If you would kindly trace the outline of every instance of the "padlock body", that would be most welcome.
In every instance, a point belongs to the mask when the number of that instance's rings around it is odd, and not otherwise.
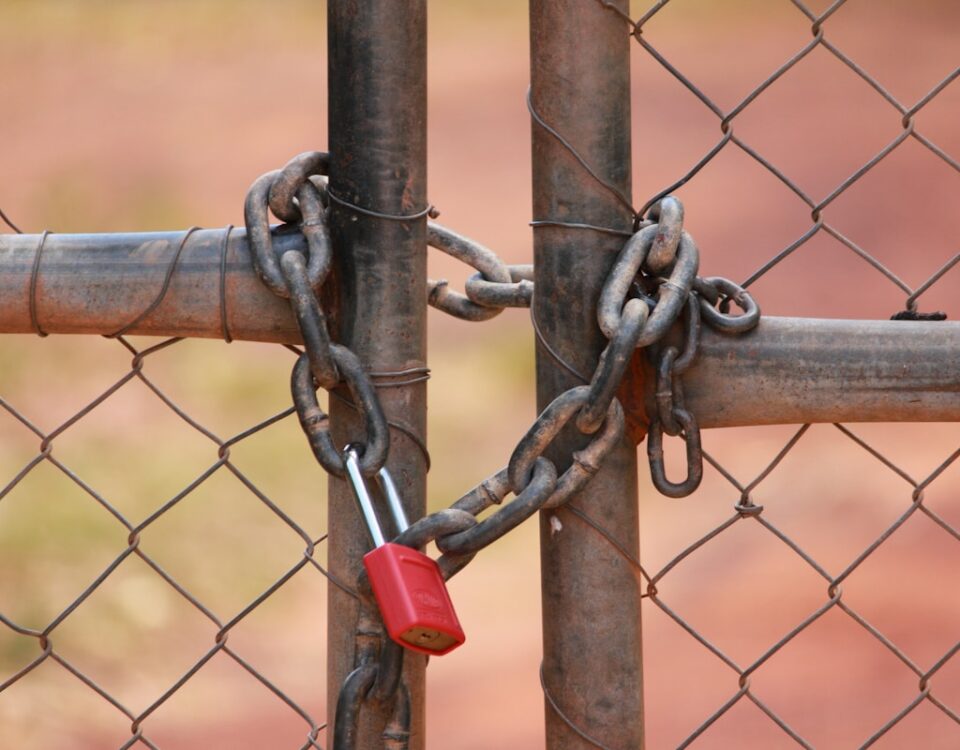
[[[388,543],[373,550],[364,556],[363,561],[386,628],[391,638],[402,646],[426,654],[439,655],[447,653],[463,643],[465,636],[458,620],[439,568],[435,561],[417,550],[394,543]]]

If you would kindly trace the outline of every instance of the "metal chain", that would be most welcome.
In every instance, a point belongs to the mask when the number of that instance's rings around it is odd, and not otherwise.
[[[681,376],[696,358],[702,321],[723,333],[740,334],[756,326],[760,310],[747,291],[725,278],[698,278],[699,250],[683,226],[683,206],[669,195],[652,208],[646,220],[639,216],[600,293],[597,310],[598,325],[609,340],[588,383],[561,392],[540,414],[516,446],[506,467],[470,490],[448,508],[417,520],[393,542],[419,549],[434,541],[441,553],[438,563],[446,580],[465,567],[475,555],[540,510],[562,506],[585,487],[624,434],[625,416],[616,394],[637,351],[646,349],[657,361],[656,409],[650,421],[648,451],[654,486],[670,497],[688,496],[701,482],[703,457],[696,418],[685,408]],[[294,367],[291,382],[294,405],[314,455],[327,472],[341,478],[346,473],[342,454],[330,435],[329,420],[315,395],[320,386],[330,391],[345,383],[364,422],[365,436],[360,459],[361,474],[372,477],[385,464],[389,451],[389,428],[369,373],[351,350],[332,341],[317,293],[329,275],[332,253],[326,218],[331,197],[325,179],[330,155],[314,151],[296,156],[283,168],[256,179],[245,203],[245,217],[256,269],[267,286],[290,303],[306,345]],[[343,683],[337,706],[334,750],[355,748],[362,707],[369,702],[391,709],[392,718],[383,734],[385,748],[406,748],[409,737],[410,699],[401,678],[404,649],[387,637],[365,570],[356,582],[359,604],[354,670]],[[468,321],[488,320],[507,307],[530,307],[534,291],[532,266],[507,266],[491,250],[434,222],[428,222],[428,244],[476,269],[461,294],[450,289],[445,281],[427,281],[427,300],[432,306]],[[307,254],[289,250],[278,259],[272,247],[272,232],[268,212],[297,225],[307,239]],[[688,472],[683,482],[673,483],[664,474],[663,435],[682,436],[686,445]],[[545,453],[562,430],[571,422],[588,442],[572,454],[563,472]],[[681,317],[682,346],[671,343]],[[503,506],[480,521],[477,517],[494,505]],[[728,313],[731,301],[743,311],[740,315]]]
[[[604,359],[611,360],[606,377],[620,384],[630,358],[623,353],[630,346],[649,349],[655,361],[656,382],[655,397],[656,407],[648,428],[647,450],[652,482],[661,494],[675,498],[688,496],[698,488],[703,476],[703,456],[698,423],[695,417],[685,406],[680,376],[694,363],[698,348],[702,321],[719,332],[735,335],[751,330],[759,323],[760,309],[749,293],[730,280],[720,277],[698,278],[699,252],[692,238],[683,228],[684,211],[681,202],[669,195],[652,207],[647,221],[637,221],[637,231],[621,251],[601,292],[598,316],[601,328],[611,341],[602,357],[598,375],[603,369]],[[687,471],[684,481],[674,482],[667,478],[664,463],[663,434],[682,437],[685,444]],[[682,349],[664,341],[681,314],[683,333]],[[592,384],[598,395],[611,398],[616,388],[604,383],[595,374]],[[739,315],[729,315],[729,302],[734,302],[743,312]],[[594,419],[594,414],[585,414],[584,420]]]
[[[663,494],[674,497],[690,495],[700,483],[703,462],[696,419],[684,407],[680,375],[695,361],[702,319],[719,331],[735,335],[752,329],[759,321],[760,309],[747,292],[726,278],[698,278],[699,253],[691,236],[682,229],[683,207],[674,197],[667,197],[651,210],[649,219],[637,221],[637,231],[627,240],[604,285],[598,305],[598,323],[609,341],[588,384],[564,392],[546,407],[515,448],[507,467],[481,483],[447,509],[418,520],[396,542],[420,547],[434,540],[443,554],[438,562],[447,579],[465,566],[474,555],[539,510],[561,506],[585,486],[624,431],[624,415],[616,394],[635,351],[644,348],[659,356],[658,412],[651,421],[649,450],[653,483]],[[542,455],[563,427],[572,421],[582,434],[594,436],[585,448],[572,454],[570,465],[559,477],[557,466]],[[676,484],[667,481],[663,467],[662,433],[685,436],[689,472],[684,482]],[[682,316],[685,342],[682,353],[676,347],[659,345]],[[475,517],[495,504],[500,506],[511,491],[515,499],[479,523]],[[739,315],[728,314],[730,301],[744,311]]]
[[[466,295],[450,290],[446,280],[428,280],[427,285],[428,292],[427,299],[430,305],[455,317],[470,321],[484,321],[496,316],[506,307],[530,307],[533,292],[532,265],[510,266],[503,263],[497,255],[484,246],[434,222],[428,222],[427,244],[465,263],[477,271],[467,281],[465,287]]]
[[[263,175],[252,184],[245,202],[245,221],[255,267],[263,282],[277,295],[289,300],[304,342],[291,376],[291,392],[299,421],[317,460],[329,474],[343,478],[346,472],[343,455],[330,434],[330,420],[319,404],[316,391],[321,387],[337,396],[334,390],[345,384],[364,425],[365,439],[360,445],[359,469],[364,476],[374,476],[387,462],[390,440],[389,427],[371,376],[353,351],[332,341],[318,293],[327,278],[333,261],[327,218],[331,196],[325,178],[330,162],[328,153],[307,152],[294,157],[283,169]],[[356,586],[359,604],[354,670],[343,683],[337,704],[334,749],[355,747],[361,709],[368,700],[391,708],[391,719],[382,735],[385,749],[406,750],[410,733],[410,703],[408,691],[401,679],[404,650],[387,637],[369,584],[363,574]],[[307,254],[288,250],[278,259],[271,242],[274,231],[269,222],[269,212],[286,222],[296,224],[307,240]],[[472,245],[441,229],[435,234],[458,249]],[[497,263],[482,262],[496,257],[489,251],[476,262],[479,270],[498,273]],[[511,280],[507,271],[498,274],[497,279]]]

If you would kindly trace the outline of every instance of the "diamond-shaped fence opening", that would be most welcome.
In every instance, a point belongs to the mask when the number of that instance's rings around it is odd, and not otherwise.
[[[0,612],[24,626],[42,628],[80,594],[84,589],[126,546],[127,530],[84,489],[46,460],[33,468],[0,502],[0,542],[7,554],[0,577]]]
[[[763,262],[744,281],[754,283],[819,233],[829,234],[905,294],[908,305],[912,307],[912,296],[922,285],[911,286],[833,221],[830,206],[910,139],[919,144],[954,170],[959,164],[944,148],[922,132],[922,111],[957,78],[960,70],[938,70],[932,75],[923,94],[910,102],[899,101],[879,80],[828,38],[830,19],[843,13],[845,2],[836,2],[819,15],[798,0],[794,1],[797,24],[809,23],[811,37],[755,82],[749,93],[730,105],[720,105],[710,87],[723,83],[698,71],[690,71],[658,48],[656,19],[681,4],[660,1],[641,17],[630,21],[630,29],[645,54],[676,79],[676,87],[699,100],[703,112],[714,116],[719,131],[716,141],[705,153],[676,176],[675,181],[662,186],[644,204],[644,208],[663,193],[677,191],[725,149],[738,149],[748,155],[791,190],[810,212],[811,223],[808,229]],[[791,159],[778,160],[775,151],[783,146],[782,137],[792,132],[808,139],[810,127],[797,130],[767,118],[765,132],[753,142],[748,136],[750,128],[739,128],[739,120],[768,98],[782,111],[787,102],[807,113],[816,112],[817,129],[828,134],[849,133],[826,154],[823,147],[791,148]],[[852,118],[836,116],[815,103],[810,95],[795,94],[777,102],[774,92],[785,88],[809,66],[831,64],[836,68],[833,75],[821,72],[810,80],[816,81],[813,94],[842,80],[846,86],[857,84],[874,99],[870,113]],[[799,179],[797,157],[820,178],[839,161],[837,151],[844,157],[863,151],[840,175],[818,191],[805,187]],[[747,18],[721,17],[718,26],[736,36]],[[864,129],[891,132],[874,143],[864,143]],[[885,110],[890,127],[877,129],[873,125]],[[850,111],[849,95],[838,104],[845,105],[844,114]],[[777,148],[763,148],[764,140],[777,143]]]
[[[3,409],[11,428],[4,437],[20,460],[5,462],[0,510],[7,551],[26,545],[29,555],[12,552],[0,584],[0,683],[19,709],[7,727],[22,746],[159,746],[155,729],[174,747],[197,710],[206,712],[211,737],[234,737],[231,747],[263,747],[285,737],[290,747],[317,747],[324,708],[322,639],[304,647],[302,633],[323,634],[325,613],[324,520],[315,490],[313,506],[278,499],[299,487],[297,481],[272,485],[276,501],[244,473],[243,462],[257,471],[259,451],[235,458],[233,451],[290,420],[290,406],[276,403],[276,393],[248,393],[246,422],[227,424],[234,432],[219,435],[189,413],[159,383],[168,377],[181,390],[186,368],[171,361],[179,341],[102,342],[122,351],[120,374],[99,387],[72,414],[51,419],[41,401],[31,401],[31,382],[11,380]],[[98,708],[70,734],[67,714],[47,722],[22,717],[41,704],[23,696],[54,695],[66,684],[93,697]],[[261,356],[252,367],[285,384],[290,357],[274,346],[273,364],[265,366]],[[206,387],[219,378],[236,390],[234,370],[224,367],[204,374]],[[202,683],[206,702],[172,698],[193,683]],[[270,738],[254,729],[256,717],[269,719]],[[305,516],[303,527],[285,507],[294,507]],[[71,697],[67,712],[88,701]],[[273,649],[256,645],[264,638],[279,644]],[[31,418],[34,410],[42,415],[43,429]],[[168,358],[153,371],[152,358]],[[62,343],[68,359],[73,342]],[[290,588],[301,594],[284,601]],[[307,674],[313,690],[303,690]]]

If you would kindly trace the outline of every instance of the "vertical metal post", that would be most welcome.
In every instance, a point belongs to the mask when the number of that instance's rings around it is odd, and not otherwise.
[[[640,605],[640,582],[635,570],[605,537],[571,512],[541,513],[541,543],[545,705],[547,747],[553,750],[643,747]],[[598,176],[629,198],[630,192],[630,134],[629,37],[622,18],[601,3],[584,0],[531,0],[531,98],[533,108],[545,124],[561,135]],[[604,278],[625,238],[584,228],[539,225],[534,238],[535,282],[534,313],[543,337],[561,358],[584,375],[592,374],[605,341],[596,321],[596,304]],[[533,127],[533,219],[591,225],[630,231],[632,212],[593,177],[561,141],[535,120]],[[572,503],[631,555],[638,553],[638,521],[635,448],[625,440],[609,457],[592,482]],[[539,346],[537,360],[538,405],[542,409],[561,391],[581,383]],[[557,441],[551,458],[561,462],[586,441],[570,430]],[[628,0],[615,0],[615,4],[626,12]]]
[[[330,0],[328,7],[330,188],[334,195],[364,209],[399,216],[415,214],[426,206],[426,0]],[[358,355],[380,385],[388,384],[377,373],[410,373],[378,390],[387,418],[405,430],[391,429],[391,450],[388,465],[403,498],[408,517],[415,520],[425,513],[426,457],[411,434],[426,440],[426,382],[416,376],[426,370],[426,218],[401,220],[379,218],[334,201],[331,222],[340,313],[335,336]],[[329,494],[329,566],[334,577],[353,583],[370,542],[357,508],[344,482],[331,479]],[[354,666],[355,600],[331,584],[328,596],[328,716],[332,723],[340,684]],[[423,749],[424,689],[424,657],[406,653],[404,676],[410,692],[412,711],[411,750]],[[358,748],[380,748],[389,706],[381,710],[368,703],[362,713]],[[334,432],[341,441],[363,438],[355,412],[341,400],[332,397],[330,412]]]

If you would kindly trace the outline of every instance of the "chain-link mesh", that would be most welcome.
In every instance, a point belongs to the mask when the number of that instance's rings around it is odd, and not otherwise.
[[[945,603],[937,613],[953,624],[934,629],[914,595],[917,573],[897,575],[908,563],[884,560],[872,566],[887,573],[888,589],[872,589],[868,563],[902,542],[901,554],[923,559],[922,576],[948,576],[954,562],[944,546],[960,539],[951,498],[957,487],[942,478],[960,457],[955,435],[929,429],[837,426],[802,425],[786,438],[768,428],[715,431],[705,436],[705,460],[714,472],[682,509],[651,509],[644,523],[644,564],[620,550],[644,581],[648,740],[651,746],[770,747],[870,747],[886,738],[894,746],[954,746],[960,737],[956,677],[947,673],[958,649],[956,609]],[[797,13],[783,21],[809,30],[810,37],[730,107],[720,106],[709,89],[659,48],[658,30],[678,52],[720,71],[709,78],[728,95],[734,87],[717,80],[737,77],[712,50],[695,49],[706,39],[732,35],[741,47],[759,47],[771,24],[759,22],[751,35],[751,15],[771,8],[748,5],[696,17],[679,1],[661,0],[636,20],[606,0],[597,0],[598,11],[619,15],[638,45],[634,87],[645,107],[633,107],[642,124],[663,136],[679,123],[658,121],[657,97],[694,95],[705,117],[719,127],[719,139],[635,211],[641,217],[666,194],[684,195],[711,163],[730,170],[729,152],[738,152],[762,169],[734,186],[772,190],[762,173],[785,186],[811,223],[785,245],[770,249],[757,205],[744,198],[733,219],[749,226],[759,239],[741,232],[743,248],[713,251],[723,269],[764,247],[766,255],[742,280],[745,288],[773,278],[761,294],[766,312],[777,312],[777,291],[835,276],[836,258],[812,272],[786,263],[825,234],[840,243],[832,250],[851,253],[862,262],[840,280],[848,290],[875,271],[905,297],[899,319],[942,320],[943,312],[919,312],[919,303],[960,261],[957,252],[926,272],[921,268],[938,249],[908,247],[894,260],[882,259],[832,218],[830,210],[911,141],[955,173],[960,165],[946,146],[925,134],[922,116],[960,75],[955,59],[938,61],[954,69],[929,83],[923,96],[905,104],[830,37],[831,24],[844,12],[866,29],[881,9],[840,0],[817,12],[798,0],[790,0]],[[792,73],[823,51],[883,101],[897,132],[846,177],[815,196],[736,126]],[[837,119],[812,97],[800,103],[814,122],[839,129]],[[893,735],[922,706],[930,706],[941,719],[922,714],[928,729]],[[851,295],[804,309],[806,315],[851,311]],[[664,142],[653,138],[653,148],[638,147],[641,167],[657,161]],[[767,112],[761,136],[769,144],[784,123]],[[807,158],[825,173],[836,152],[810,150]],[[616,545],[599,523],[572,507],[565,510]],[[925,275],[912,285],[893,269],[914,265]],[[926,500],[937,479],[948,485],[936,509]],[[885,485],[902,481],[910,487],[894,505]],[[925,218],[917,240],[925,244],[940,231]],[[911,7],[901,3],[896,16],[910,35]],[[798,523],[799,508],[784,509],[785,504],[808,506],[813,522]],[[651,83],[658,68],[674,79],[674,87]],[[716,660],[711,665],[689,649],[689,639]],[[718,499],[731,498],[734,512],[717,515]],[[851,445],[874,461],[871,467],[849,456]],[[782,446],[767,462],[756,461],[777,439]],[[864,638],[893,658],[865,653]],[[716,197],[717,183],[711,183],[713,202],[730,210],[732,201]],[[941,213],[960,196],[954,181]],[[934,464],[918,472],[900,467],[909,462]],[[680,631],[665,629],[655,613],[663,613]],[[929,597],[951,598],[931,585],[923,588]],[[894,187],[908,201],[912,185],[900,183]],[[868,492],[882,508],[855,499]],[[846,618],[852,629],[831,620],[831,613]],[[945,4],[937,4],[947,20],[956,16]],[[562,710],[547,693],[548,704],[563,717]],[[573,730],[603,748],[568,720]],[[864,593],[845,594],[846,583]],[[668,17],[677,14],[671,36]],[[667,530],[673,550],[660,536]],[[893,696],[876,697],[893,686]],[[806,477],[823,472],[822,482]]]
[[[629,21],[632,35],[642,49],[671,75],[717,118],[722,137],[679,178],[648,200],[640,210],[642,215],[660,198],[681,188],[727,148],[739,149],[786,186],[809,209],[812,225],[798,237],[766,260],[744,280],[743,285],[749,287],[820,233],[825,232],[858,256],[906,295],[905,310],[915,313],[919,298],[960,261],[960,253],[956,254],[917,285],[911,286],[885,263],[845,234],[824,215],[825,210],[856,185],[907,140],[912,139],[960,174],[960,163],[939,145],[924,135],[917,120],[921,112],[960,75],[960,67],[955,67],[912,104],[902,103],[876,78],[827,38],[828,22],[849,0],[837,0],[819,15],[798,0],[790,0],[809,22],[812,39],[772,72],[730,109],[722,108],[655,47],[650,38],[656,35],[644,31],[671,3],[660,1],[636,21]],[[735,132],[736,119],[790,71],[801,64],[817,49],[825,50],[857,76],[891,107],[890,117],[899,123],[898,133],[852,173],[818,198],[812,196],[760,151]],[[870,23],[869,12],[863,21]]]
[[[645,621],[649,677],[647,689],[651,747],[720,743],[724,746],[835,746],[828,741],[811,735],[808,726],[823,723],[810,717],[825,704],[842,703],[846,692],[862,689],[865,702],[875,696],[875,687],[909,682],[890,702],[878,702],[877,713],[885,714],[870,725],[847,726],[840,745],[865,747],[894,736],[896,729],[928,707],[944,722],[923,714],[942,734],[945,748],[956,743],[960,695],[953,657],[957,650],[955,612],[949,607],[921,609],[916,592],[941,600],[949,599],[949,585],[957,565],[944,543],[959,539],[955,517],[955,483],[949,471],[957,466],[956,433],[933,429],[897,428],[896,432],[873,427],[818,426],[791,427],[789,433],[772,428],[707,432],[704,437],[709,467],[703,488],[690,500],[645,502],[643,561],[647,570],[625,553],[646,583]],[[15,608],[0,610],[5,675],[0,675],[0,686],[8,697],[37,684],[50,688],[52,667],[107,709],[104,723],[122,726],[121,736],[111,745],[113,733],[96,736],[102,746],[168,746],[157,734],[168,730],[152,728],[150,718],[159,714],[195,681],[200,680],[226,658],[240,670],[216,677],[214,693],[232,701],[235,696],[228,688],[231,680],[259,686],[275,696],[290,720],[291,736],[298,734],[295,746],[316,747],[321,726],[315,718],[323,713],[322,664],[298,663],[297,670],[311,689],[290,688],[270,670],[257,671],[266,661],[262,644],[251,641],[228,645],[228,635],[242,635],[244,625],[269,608],[272,600],[306,577],[324,573],[321,503],[316,504],[318,516],[305,520],[303,507],[292,514],[282,499],[259,489],[268,473],[278,473],[285,457],[270,449],[270,472],[262,471],[254,481],[233,454],[266,435],[278,445],[274,433],[290,423],[291,409],[278,406],[276,412],[247,428],[241,427],[223,432],[234,437],[221,438],[168,396],[169,386],[158,387],[150,374],[153,362],[193,343],[172,341],[140,349],[121,339],[127,369],[120,379],[103,389],[83,407],[49,422],[49,429],[35,411],[54,414],[34,404],[25,406],[14,399],[0,401],[9,427],[32,445],[32,453],[15,466],[5,464],[0,511],[12,514],[26,499],[17,495],[43,471],[59,476],[76,491],[69,501],[81,504],[100,520],[67,515],[79,532],[99,523],[120,535],[108,559],[87,569],[78,563],[75,571],[83,580],[74,591],[56,590],[64,604],[48,615],[38,611],[24,592],[24,579],[45,595],[49,569],[34,557],[10,566],[0,581],[10,586]],[[632,33],[638,44],[639,64],[646,73],[656,67],[676,82],[668,94],[679,99],[693,94],[699,114],[720,132],[704,154],[674,170],[675,165],[645,172],[642,179],[658,183],[640,193],[646,197],[641,214],[662,195],[696,190],[711,166],[726,169],[724,159],[734,152],[749,160],[769,179],[786,188],[804,226],[787,243],[773,247],[759,238],[751,246],[764,249],[731,259],[736,263],[759,260],[741,276],[745,286],[757,286],[783,275],[786,287],[798,267],[789,264],[825,237],[832,238],[844,259],[854,258],[859,275],[843,277],[845,286],[854,286],[862,278],[881,278],[903,304],[885,311],[915,313],[933,293],[945,287],[960,258],[954,250],[927,268],[929,257],[904,247],[904,257],[891,259],[845,228],[842,221],[832,218],[831,210],[912,144],[952,173],[960,172],[950,141],[928,134],[923,118],[936,103],[950,94],[960,67],[930,80],[921,96],[901,102],[883,82],[830,37],[832,25],[849,15],[868,26],[874,10],[852,0],[836,2],[818,13],[803,3],[783,1],[783,7],[796,9],[788,23],[813,36],[782,56],[785,62],[776,66],[731,107],[720,107],[709,86],[702,83],[669,53],[661,51],[659,36],[674,14],[680,14],[676,24],[702,28],[716,36],[728,34],[745,46],[757,41],[746,26],[753,5],[738,6],[739,18],[723,18],[716,31],[709,31],[717,16],[700,19],[681,14],[682,0],[661,0],[638,19],[624,15],[625,33]],[[815,192],[796,179],[752,137],[736,130],[738,123],[760,106],[796,71],[811,63],[817,55],[826,55],[877,98],[896,132],[850,174],[827,188]],[[89,456],[80,451],[73,460],[61,456],[63,446],[105,406],[120,402],[119,413],[132,408],[121,395],[136,382],[148,388],[150,398],[205,445],[195,453],[209,456],[205,466],[163,499],[143,496],[133,510],[124,507],[79,465],[86,465]],[[126,696],[116,680],[117,665],[88,663],[91,648],[71,650],[69,627],[86,609],[96,607],[98,592],[104,592],[139,560],[147,567],[110,600],[165,602],[168,595],[183,603],[183,610],[163,616],[145,608],[121,609],[121,614],[142,626],[149,644],[170,638],[166,632],[189,618],[184,611],[195,612],[199,622],[187,627],[188,641],[205,627],[209,629],[203,647],[166,682],[131,691],[132,698]],[[227,539],[218,547],[206,543],[235,511],[233,505],[206,516],[191,530],[177,525],[166,531],[172,539],[159,555],[150,549],[151,537],[176,514],[177,508],[199,493],[209,481],[229,475],[239,482],[230,493],[231,502],[241,494],[264,511],[263,528],[280,529],[290,537],[275,544],[286,551],[286,561],[278,564],[274,579],[242,602],[209,603],[210,593],[219,587],[208,580],[202,555],[191,555],[188,540],[192,535],[209,560],[220,560],[219,573],[232,567],[229,549],[246,549],[264,563],[262,539]],[[259,632],[271,632],[275,640],[292,644],[287,654],[299,654],[297,644],[311,642],[322,652],[322,625],[319,611],[307,614],[299,624],[277,625],[268,620]],[[856,651],[865,642],[890,657],[874,659],[885,668],[873,675],[853,669],[843,658],[845,652]],[[896,551],[908,558],[879,568],[885,573],[903,569],[903,575],[892,579],[870,572],[868,565],[926,521],[925,530]],[[811,287],[804,292],[817,300],[802,310],[805,314],[841,312],[850,315],[851,305],[831,307],[812,287],[833,269],[820,263],[819,276],[800,276]],[[42,534],[46,524],[69,537],[71,529],[58,525],[42,509],[9,532]],[[832,632],[815,646],[796,650],[818,627],[837,616],[850,626],[840,637]],[[706,240],[706,261],[726,272],[734,251]],[[322,495],[319,471],[296,493],[316,500]],[[25,725],[44,713],[42,693],[30,693],[32,719],[19,716]],[[697,200],[688,203],[691,224],[702,238],[707,219],[697,219]],[[266,744],[284,747],[283,723],[273,723]],[[150,423],[134,415],[124,423],[131,433],[151,431]],[[559,512],[594,526],[601,535],[605,530],[573,506]],[[765,676],[780,663],[787,663],[787,678],[764,683]],[[760,294],[767,312],[778,313],[777,294]],[[741,214],[724,219],[758,223],[747,202]],[[634,108],[638,119],[647,122],[658,117],[655,108]],[[109,443],[95,430],[93,448],[110,455]],[[956,204],[956,190],[937,207],[941,214]],[[283,390],[287,361],[271,376]],[[861,605],[856,598],[858,588],[878,591]],[[598,12],[619,13],[609,2],[595,0]],[[857,547],[851,551],[827,543],[840,538]],[[302,437],[292,424],[290,445],[302,445]],[[820,164],[829,161],[829,154],[810,153],[811,161]],[[119,635],[104,624],[101,635],[106,642]],[[911,8],[902,2],[898,17],[908,22]],[[781,630],[769,638],[759,620]],[[644,97],[645,81],[637,75],[634,88]],[[745,704],[757,707],[752,718],[739,712]],[[909,283],[904,268],[914,269],[919,279]],[[776,135],[779,125],[767,123],[763,133]],[[151,647],[141,649],[143,665],[148,663]],[[41,484],[39,496],[59,494]],[[87,624],[86,637],[96,636],[97,626]],[[178,480],[168,477],[157,486],[167,488]],[[722,54],[709,64],[723,70]],[[802,101],[803,109],[816,110],[814,101]],[[247,459],[262,468],[262,458],[250,455]],[[648,149],[637,147],[641,159],[651,156]],[[908,485],[899,492],[890,489],[903,480]],[[877,600],[890,602],[877,615]],[[894,746],[911,746],[910,740],[900,738]],[[657,534],[665,526],[674,530],[657,539]],[[112,613],[109,607],[98,611],[107,620]],[[921,636],[917,638],[904,628],[904,621]],[[121,464],[127,453],[113,448]],[[897,188],[908,194],[912,186],[904,183]],[[899,610],[900,619],[890,620],[891,610]],[[306,627],[311,627],[309,640],[301,636]],[[58,402],[59,396],[43,394],[47,400]],[[14,537],[3,537],[13,551]],[[750,729],[736,733],[736,722]],[[230,740],[211,738],[212,746]],[[868,314],[874,314],[872,303],[863,307]],[[657,717],[676,716],[673,724]],[[931,234],[926,230],[919,241],[926,242]],[[955,16],[943,5],[943,11],[951,20]],[[20,583],[15,589],[9,582],[16,577]],[[245,588],[232,578],[238,592]],[[820,119],[830,127],[830,115]],[[116,342],[101,342],[117,350]],[[877,216],[874,223],[882,224],[885,217]],[[170,650],[156,649],[165,658]],[[935,296],[941,306],[946,295]],[[23,376],[24,389],[28,388],[28,376]],[[61,647],[61,633],[69,643]],[[255,451],[265,451],[263,440]],[[309,595],[322,601],[312,588]],[[712,549],[725,549],[711,557]],[[816,672],[813,661],[824,667]],[[824,286],[836,279],[822,279]],[[920,158],[911,150],[908,158]],[[159,462],[159,452],[150,459]],[[546,695],[556,710],[562,710]],[[158,609],[175,607],[168,603]]]
[[[283,474],[292,457],[309,466],[294,448],[301,443],[291,405],[222,438],[192,415],[168,393],[181,389],[189,368],[177,365],[174,350],[186,346],[194,359],[216,369],[216,361],[194,347],[216,345],[170,339],[139,348],[123,337],[102,343],[129,355],[128,370],[50,430],[39,426],[63,409],[57,394],[48,392],[24,405],[3,397],[5,440],[3,504],[6,547],[22,535],[34,538],[24,546],[35,554],[5,558],[4,607],[0,614],[6,735],[17,747],[58,734],[46,732],[44,701],[57,696],[69,713],[86,704],[76,697],[63,699],[65,674],[113,709],[112,717],[91,706],[65,742],[124,747],[174,745],[168,726],[156,732],[150,720],[193,681],[203,682],[209,694],[192,696],[205,711],[217,712],[211,698],[249,704],[251,711],[271,717],[262,741],[273,746],[320,747],[322,699],[323,587],[315,584],[332,580],[324,567],[320,473],[306,472],[315,487],[296,486],[296,494],[313,498],[316,509],[301,504],[294,520],[289,485],[273,483],[286,497],[274,499],[263,488],[266,469]],[[67,351],[34,352],[32,363],[40,374],[24,382],[24,369],[5,373],[5,390],[19,392],[50,386],[44,368],[63,377],[73,364]],[[285,658],[299,658],[300,684],[293,691],[270,673],[285,661],[271,652],[266,636],[276,643],[292,644]],[[317,611],[299,618],[287,602],[272,614],[264,613],[295,582],[300,596],[306,583]],[[251,357],[219,356],[246,371],[251,384],[261,379]],[[271,400],[270,394],[249,393],[246,420]],[[34,452],[18,469],[10,462],[33,438]],[[113,362],[115,355],[87,346],[85,356]],[[129,450],[117,442],[119,423],[130,427]],[[245,388],[220,368],[220,385]],[[275,703],[249,693],[255,684],[274,696]],[[50,618],[43,609],[61,598],[66,604]],[[137,477],[126,484],[136,494],[123,497],[123,471]],[[190,478],[170,496],[158,499],[187,474]],[[69,557],[35,555],[63,547]],[[141,465],[134,458],[147,442],[148,454]],[[297,645],[307,624],[311,642]],[[145,640],[135,648],[128,642],[136,633]],[[50,544],[35,542],[46,534],[55,537]],[[132,652],[138,653],[136,666],[126,661]],[[269,371],[282,388],[285,377]],[[289,683],[293,663],[281,675]],[[90,386],[81,376],[76,391]],[[34,507],[46,498],[53,507]],[[246,625],[257,637],[243,635]]]

